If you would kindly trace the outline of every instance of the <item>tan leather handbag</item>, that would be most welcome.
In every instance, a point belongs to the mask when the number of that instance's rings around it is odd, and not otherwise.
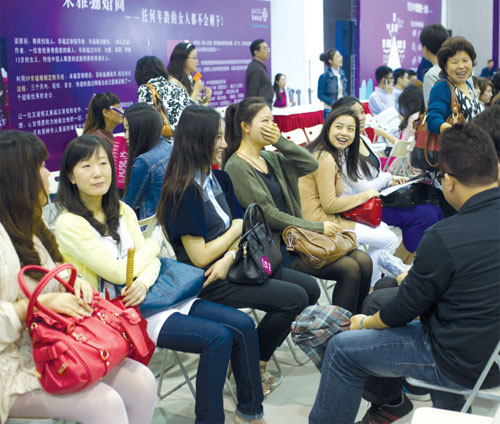
[[[357,244],[355,233],[349,230],[344,230],[336,234],[333,237],[300,228],[293,226],[288,226],[283,230],[282,237],[288,251],[293,251],[299,254],[304,262],[308,265],[316,269],[320,268],[339,259],[356,248]]]

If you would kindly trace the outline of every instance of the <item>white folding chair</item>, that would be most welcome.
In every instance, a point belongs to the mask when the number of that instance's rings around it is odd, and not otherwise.
[[[157,395],[159,399],[163,399],[182,387],[187,384],[194,398],[196,399],[196,391],[193,385],[192,381],[196,376],[196,372],[190,375],[189,374],[178,352],[170,349],[162,348],[156,348],[164,350],[162,358],[160,371],[154,376],[158,378]],[[160,255],[172,259],[176,259],[175,251],[169,241],[167,236],[158,222],[156,214],[152,216],[139,221],[140,228],[146,227],[142,232],[145,238],[152,238],[160,243]],[[176,364],[178,365],[185,380],[162,393],[162,387],[166,372],[170,370]],[[226,385],[236,406],[237,399],[235,394],[226,378]],[[169,352],[174,359],[174,365],[168,365],[168,358]]]
[[[409,177],[409,172],[408,168],[406,164],[406,159],[411,151],[413,150],[415,143],[414,141],[408,141],[398,140],[392,148],[390,153],[384,166],[383,171],[386,172],[389,167],[390,158],[394,157],[396,162],[397,162],[393,172],[394,175],[398,175],[400,168],[405,177]]]
[[[291,140],[296,144],[300,146],[305,146],[308,142],[308,140],[304,131],[302,128],[300,128],[287,132],[283,132],[282,134],[286,139]]]
[[[314,126],[303,128],[309,143],[315,140],[320,134],[323,127],[323,124],[319,124]]]
[[[500,386],[489,389],[480,389],[489,371],[495,362],[499,365],[500,363],[500,339],[496,346],[472,389],[465,389],[461,390],[457,389],[453,389],[441,386],[433,385],[417,379],[407,377],[406,380],[409,384],[416,386],[438,391],[443,391],[462,395],[467,397],[467,400],[462,409],[461,412],[467,412],[475,398],[479,398],[493,400],[500,404]]]

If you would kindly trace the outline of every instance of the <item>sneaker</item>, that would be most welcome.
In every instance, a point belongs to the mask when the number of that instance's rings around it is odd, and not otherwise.
[[[386,251],[381,251],[378,257],[377,264],[382,270],[385,274],[389,276],[394,278],[406,271],[411,267],[403,263],[401,259],[393,255]]]
[[[410,384],[406,381],[403,386],[403,390],[408,398],[412,400],[420,401],[424,402],[425,401],[430,401],[431,399],[430,393],[429,389],[424,388],[415,386]]]
[[[414,409],[412,403],[403,392],[401,404],[393,405],[388,404],[384,405],[373,405],[368,410],[362,420],[357,422],[356,424],[389,424],[407,415]]]

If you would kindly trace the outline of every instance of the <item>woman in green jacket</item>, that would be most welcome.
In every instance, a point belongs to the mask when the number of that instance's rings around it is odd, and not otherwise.
[[[226,123],[225,138],[228,145],[225,156],[225,169],[231,177],[237,198],[245,209],[250,203],[258,203],[263,209],[268,223],[277,242],[281,243],[284,260],[283,266],[324,279],[337,281],[331,302],[357,314],[361,309],[362,303],[369,290],[372,266],[369,256],[361,251],[355,250],[342,258],[319,269],[315,269],[307,265],[298,255],[288,252],[281,241],[281,232],[290,225],[332,236],[340,229],[337,225],[329,221],[317,222],[307,220],[302,217],[298,178],[317,170],[318,163],[312,154],[281,136],[279,129],[273,122],[272,111],[263,99],[256,97],[248,97],[238,104],[230,105],[226,111]],[[262,150],[265,145],[274,145],[281,153]]]

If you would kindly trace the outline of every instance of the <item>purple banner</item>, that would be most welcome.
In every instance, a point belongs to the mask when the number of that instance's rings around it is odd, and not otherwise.
[[[419,39],[420,32],[424,26],[428,24],[441,22],[441,0],[358,0],[359,26],[359,50],[358,54],[359,62],[357,69],[357,78],[360,98],[367,99],[376,84],[374,75],[377,67],[385,64],[393,69],[401,67],[407,69],[416,69],[422,57],[421,45]]]
[[[65,146],[76,134],[74,129],[83,127],[90,98],[95,93],[109,91],[118,95],[124,108],[137,101],[137,87],[134,77],[136,61],[144,55],[157,55],[167,66],[170,53],[177,42],[188,41],[196,45],[202,82],[213,90],[212,106],[224,106],[245,97],[245,71],[250,59],[249,45],[255,38],[263,38],[270,43],[270,2],[266,0],[213,0],[209,2],[198,0],[144,0],[140,2],[129,0],[2,0],[0,7],[0,63],[2,74],[0,89],[0,128],[7,126],[33,132],[44,140],[51,155],[47,163],[51,169],[58,169],[60,157]]]

